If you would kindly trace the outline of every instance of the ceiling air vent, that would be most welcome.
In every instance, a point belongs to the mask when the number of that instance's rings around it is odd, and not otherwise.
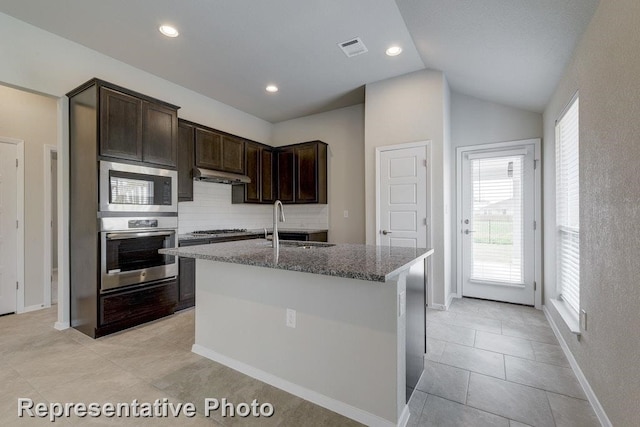
[[[346,41],[339,43],[338,44],[347,57],[351,57],[359,55],[367,52],[368,50],[360,38],[356,36],[356,38]]]

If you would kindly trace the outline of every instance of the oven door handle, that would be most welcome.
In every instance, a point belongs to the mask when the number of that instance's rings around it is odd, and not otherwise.
[[[143,232],[121,233],[107,233],[106,237],[109,240],[120,240],[134,238],[145,237],[168,236],[175,234],[174,230],[169,232]]]

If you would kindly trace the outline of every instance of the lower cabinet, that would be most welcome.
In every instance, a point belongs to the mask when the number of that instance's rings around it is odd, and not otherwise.
[[[194,258],[181,258],[179,260],[178,301],[176,310],[186,309],[195,305],[195,271],[196,263]]]
[[[176,301],[178,297],[178,285],[175,278],[149,285],[145,287],[126,290],[99,296],[99,326],[96,330],[95,338],[166,316],[173,314],[176,308]]]

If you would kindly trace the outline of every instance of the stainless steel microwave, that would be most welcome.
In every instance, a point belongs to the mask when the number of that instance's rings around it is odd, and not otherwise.
[[[105,161],[100,161],[100,177],[99,184],[100,212],[169,212],[173,213],[177,212],[177,171]]]

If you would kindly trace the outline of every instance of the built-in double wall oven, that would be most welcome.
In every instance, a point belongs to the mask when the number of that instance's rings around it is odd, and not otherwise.
[[[100,289],[102,293],[128,286],[145,284],[174,278],[178,273],[177,257],[159,254],[158,249],[177,247],[177,171],[104,161],[100,161],[99,195],[100,203],[100,252],[101,272]]]

